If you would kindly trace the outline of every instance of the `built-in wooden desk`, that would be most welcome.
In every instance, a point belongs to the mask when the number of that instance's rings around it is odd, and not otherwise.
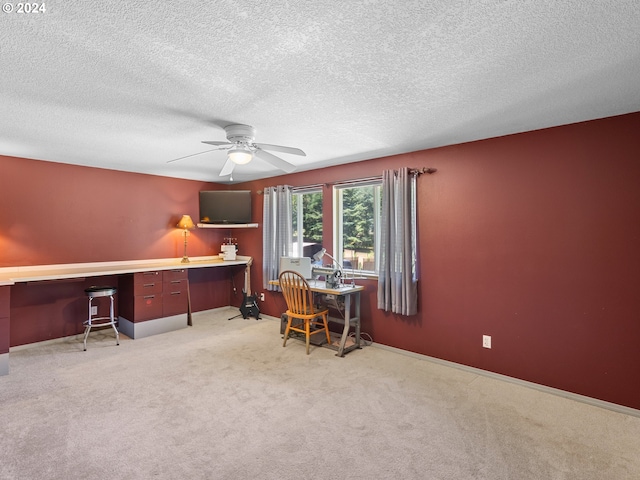
[[[10,289],[12,285],[23,283],[57,281],[114,275],[131,277],[148,272],[161,272],[163,280],[169,285],[187,277],[179,273],[192,268],[219,267],[243,265],[247,268],[251,267],[252,257],[238,256],[236,260],[228,261],[216,257],[192,257],[189,263],[182,263],[180,258],[109,262],[8,267],[0,268],[0,375],[7,375],[9,370],[10,302]],[[132,338],[137,338],[188,326],[191,321],[189,302],[185,302],[186,308],[183,312],[175,306],[178,302],[172,299],[167,301],[167,308],[155,311],[161,313],[150,318],[140,317],[140,322],[137,322],[132,309],[118,309],[133,318],[119,317],[121,331]],[[185,293],[188,299],[188,282],[177,288],[170,288],[167,293]],[[128,281],[124,281],[119,295],[133,295],[133,286],[130,293],[126,292]],[[164,317],[164,311],[169,314]],[[81,318],[79,324],[83,323]]]
[[[189,263],[181,263],[181,259],[172,258],[168,259],[158,259],[112,262],[104,262],[31,266],[9,267],[0,268],[0,286],[11,285],[22,282],[45,281],[108,275],[115,275],[156,270],[169,270],[177,268],[184,268],[221,267],[235,265],[249,265],[252,257],[238,256],[236,260],[230,261],[223,260],[216,256],[210,257],[197,257],[191,258]]]

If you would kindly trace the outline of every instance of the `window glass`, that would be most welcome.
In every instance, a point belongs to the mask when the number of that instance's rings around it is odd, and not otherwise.
[[[293,256],[302,257],[311,257],[322,248],[323,225],[322,206],[322,191],[318,189],[294,192],[292,196],[293,202],[292,208],[293,238]]]
[[[337,259],[347,271],[352,270],[372,273],[377,271],[377,248],[379,241],[379,233],[381,198],[381,187],[380,182],[335,187],[335,203],[336,211],[335,240]]]

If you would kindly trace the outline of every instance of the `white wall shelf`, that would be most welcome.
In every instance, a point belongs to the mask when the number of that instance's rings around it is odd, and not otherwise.
[[[243,228],[258,228],[258,223],[238,224],[208,224],[198,223],[197,226],[199,228],[213,228],[222,229]]]

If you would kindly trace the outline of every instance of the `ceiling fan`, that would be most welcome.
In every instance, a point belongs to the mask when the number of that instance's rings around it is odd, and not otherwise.
[[[232,124],[225,127],[227,142],[221,141],[203,141],[202,143],[216,146],[217,148],[171,160],[167,163],[216,150],[228,150],[228,154],[227,159],[219,174],[221,176],[231,175],[236,165],[241,165],[249,163],[255,155],[264,161],[285,172],[289,173],[295,170],[296,166],[268,152],[268,150],[303,156],[307,155],[300,149],[291,147],[254,142],[255,136],[255,130],[252,126],[240,124]]]

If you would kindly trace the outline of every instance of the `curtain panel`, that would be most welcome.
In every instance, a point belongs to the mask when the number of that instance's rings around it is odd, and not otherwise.
[[[380,257],[378,283],[378,309],[409,316],[417,314],[418,300],[417,239],[416,176],[410,172],[408,168],[403,168],[398,171],[389,170],[383,171],[382,190]]]
[[[291,256],[293,247],[292,242],[293,233],[292,220],[292,187],[284,185],[264,189],[263,201],[263,288],[270,291],[278,290],[278,286],[270,285],[269,281],[278,279],[280,258],[284,256]]]

